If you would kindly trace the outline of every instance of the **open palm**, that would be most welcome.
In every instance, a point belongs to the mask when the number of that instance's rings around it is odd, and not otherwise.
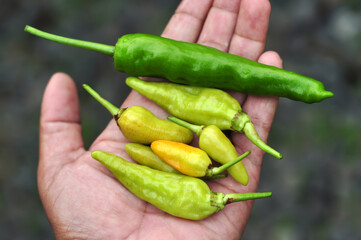
[[[40,156],[38,172],[38,187],[45,210],[57,238],[62,239],[186,239],[239,239],[243,232],[251,212],[253,201],[241,202],[228,205],[224,210],[206,219],[199,221],[186,220],[168,215],[134,196],[115,179],[106,168],[91,158],[90,151],[103,150],[120,156],[131,161],[125,151],[124,146],[126,141],[113,120],[92,145],[89,150],[84,149],[81,131],[78,94],[74,83],[70,77],[62,73],[57,73],[50,80],[44,94],[40,123]],[[164,37],[207,45],[271,65],[281,67],[281,60],[275,52],[263,53],[266,39],[271,4],[266,0],[235,0],[231,1],[191,0],[183,0],[163,33]],[[251,149],[252,153],[244,162],[250,177],[250,182],[246,188],[229,177],[208,182],[212,191],[228,193],[233,192],[255,192],[257,188],[263,156],[263,152],[253,145],[243,134],[233,133],[231,136],[239,154]],[[245,112],[250,115],[259,134],[263,140],[267,139],[277,105],[278,99],[272,98],[248,96],[238,93],[232,93],[241,103]],[[133,91],[124,102],[124,106],[143,105],[161,118],[165,118],[167,113],[151,102]]]

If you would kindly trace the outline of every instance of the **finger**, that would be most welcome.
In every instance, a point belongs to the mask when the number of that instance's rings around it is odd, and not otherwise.
[[[268,0],[242,0],[240,4],[239,11],[234,32],[231,38],[228,52],[232,54],[238,55],[253,60],[257,60],[259,56],[264,50],[268,28],[269,17],[271,8]],[[231,91],[232,96],[235,98],[243,105],[247,95],[237,92]]]
[[[198,1],[190,0],[183,0],[178,7],[168,23],[162,35],[164,37],[182,41],[192,42],[196,41],[202,28],[205,19],[213,0],[196,0]]]
[[[269,134],[276,110],[278,103],[278,97],[270,97],[252,96],[248,96],[247,100],[243,106],[243,110],[250,116],[255,127],[261,139],[266,143]],[[233,134],[232,136],[234,141],[238,147],[238,149],[241,153],[241,151],[251,150],[252,153],[248,159],[244,162],[251,178],[252,176],[252,182],[250,178],[250,183],[254,182],[256,188],[258,181],[264,152],[249,141],[244,134]],[[281,68],[282,66],[282,61],[279,55],[275,52],[269,51],[261,55],[259,62],[269,65],[275,66]]]
[[[183,0],[179,5],[175,12],[171,18],[162,34],[163,37],[169,38],[181,41],[192,42],[196,42],[205,20],[209,10],[212,4],[213,0]],[[123,106],[130,106],[135,104],[139,104],[145,107],[153,108],[156,112],[163,116],[166,112],[157,107],[150,101],[133,90],[124,102]]]
[[[76,154],[79,150],[83,150],[83,141],[81,132],[80,117],[79,110],[80,112],[79,101],[76,86],[71,78],[67,75],[63,73],[56,73],[51,78],[45,90],[42,102],[40,121],[39,139],[40,141],[39,148],[40,163],[41,167],[51,167],[57,164],[63,164],[66,162],[60,162],[52,161],[56,156],[63,155],[68,155],[69,157],[65,158],[65,161],[72,161],[72,154]]]
[[[169,38],[181,41],[192,42],[196,42],[213,1],[214,0],[183,0],[179,5],[174,14],[171,18],[162,34],[163,37]],[[166,112],[157,106],[151,101],[146,98],[133,90],[129,96],[124,103],[125,106],[130,105],[130,106],[139,103],[143,106],[148,108],[152,110],[156,115],[162,116],[166,116]]]
[[[237,16],[239,5],[239,0],[227,1],[222,1],[216,0],[212,6],[212,1],[182,1],[175,14],[171,19],[162,36],[169,34],[177,34],[176,39],[186,41],[194,42],[199,34],[200,30],[202,32],[198,41],[199,44],[215,47],[226,52],[233,32]],[[133,91],[123,104],[132,106],[131,105],[137,102],[140,102],[142,106],[152,110],[157,116],[164,117],[168,114],[163,110],[155,106],[153,102],[138,94]],[[184,17],[188,17],[190,22],[180,20],[178,15]]]
[[[235,33],[232,38],[229,51],[230,53],[248,58],[252,60],[257,60],[261,54],[264,50],[268,28],[269,18],[271,10],[270,4],[268,0],[242,0],[241,2],[240,9],[237,22],[235,29]]]
[[[228,51],[229,44],[234,31],[235,26],[239,8],[240,0],[225,1],[215,0],[210,10],[206,19],[200,36],[198,40],[199,44],[210,46],[226,52]]]

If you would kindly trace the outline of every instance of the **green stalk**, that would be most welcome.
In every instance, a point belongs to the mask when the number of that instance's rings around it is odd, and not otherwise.
[[[123,108],[120,109],[115,106],[108,101],[102,97],[94,90],[88,85],[87,84],[83,84],[83,88],[91,95],[100,103],[115,117],[120,115],[124,110]]]
[[[251,142],[264,151],[278,158],[278,159],[282,159],[282,155],[278,152],[269,146],[261,139],[256,130],[253,124],[249,115],[242,111],[238,111],[238,112],[232,120],[231,123],[231,127],[232,129],[240,132],[244,132],[247,137]]]
[[[278,158],[278,159],[282,159],[282,155],[278,152],[269,146],[264,142],[262,140],[259,136],[254,126],[251,122],[247,122],[244,127],[243,130],[248,139],[257,146],[264,151]]]
[[[214,175],[201,177],[199,178],[203,180],[207,180],[214,179],[223,178],[227,177],[227,174],[218,174]]]
[[[220,174],[222,172],[226,170],[235,164],[239,162],[249,155],[251,152],[252,151],[248,151],[246,152],[240,156],[229,162],[219,167],[215,167],[208,170],[206,174],[207,176],[210,175]]]
[[[200,136],[201,133],[203,128],[204,128],[204,125],[195,125],[184,121],[180,119],[173,116],[168,116],[167,119],[173,122],[190,130],[196,133],[197,136]]]
[[[272,192],[263,192],[259,193],[257,192],[255,193],[234,193],[226,194],[223,199],[223,203],[226,204],[232,203],[234,202],[250,200],[262,198],[270,197],[272,196]]]
[[[86,41],[69,38],[60,36],[53,34],[48,33],[37,29],[27,25],[26,26],[24,30],[25,31],[36,36],[52,41],[59,43],[77,47],[86,49],[103,53],[112,56],[114,55],[114,51],[115,47],[109,45],[97,43]]]

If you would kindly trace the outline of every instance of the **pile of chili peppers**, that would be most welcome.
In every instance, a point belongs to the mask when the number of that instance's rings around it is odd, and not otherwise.
[[[172,215],[186,219],[197,220],[203,219],[223,209],[225,205],[234,202],[260,198],[270,197],[273,193],[234,193],[226,194],[211,191],[204,180],[225,177],[225,170],[236,181],[243,185],[247,185],[249,181],[247,170],[241,161],[252,152],[248,151],[239,156],[234,146],[222,130],[229,130],[243,132],[251,142],[266,152],[280,159],[282,155],[262,141],[255,129],[250,116],[245,113],[236,99],[221,89],[235,90],[246,94],[283,97],[308,103],[318,102],[333,96],[332,92],[326,91],[322,83],[314,79],[299,74],[256,62],[212,48],[193,43],[182,42],[146,34],[129,34],[120,38],[115,46],[106,45],[63,37],[47,33],[26,25],[25,31],[40,37],[60,43],[96,51],[113,56],[115,69],[136,76],[163,77],[172,82],[148,82],[135,77],[128,77],[125,84],[154,102],[171,114],[167,119],[160,119],[147,109],[140,106],[119,109],[103,98],[88,85],[82,86],[112,114],[121,132],[130,142],[124,148],[136,163],[129,162],[118,156],[102,151],[95,151],[90,155],[109,169],[116,178],[133,194]],[[199,148],[189,145],[193,139],[193,133],[199,136]],[[218,162],[220,167],[213,166],[212,161]]]
[[[249,179],[247,171],[242,161],[252,152],[248,151],[239,156],[233,144],[216,125],[199,126],[191,124],[173,116],[169,116],[168,120],[160,119],[144,107],[136,106],[119,109],[102,97],[88,85],[84,84],[83,87],[112,114],[121,132],[131,143],[126,144],[125,148],[127,152],[137,164],[126,161],[120,157],[101,151],[92,152],[92,157],[105,165],[122,184],[137,196],[164,211],[175,216],[193,220],[200,220],[221,210],[228,204],[233,202],[261,198],[270,197],[273,193],[238,193],[226,194],[212,192],[204,180],[217,178],[226,177],[225,170],[238,182],[244,185],[248,184]],[[193,139],[193,130],[199,137],[199,148],[188,145]],[[210,98],[214,93],[212,89],[205,89],[204,94]],[[213,168],[212,159],[223,165]],[[183,196],[193,196],[187,198]]]

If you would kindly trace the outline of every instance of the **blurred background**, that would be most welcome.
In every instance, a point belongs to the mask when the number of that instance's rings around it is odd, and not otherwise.
[[[281,98],[269,140],[270,145],[282,152],[285,159],[278,161],[266,154],[259,189],[261,191],[273,191],[273,199],[266,201],[256,201],[253,213],[244,234],[244,239],[296,239],[361,239],[361,53],[361,4],[359,0],[271,0],[272,10],[266,49],[278,51],[283,59],[285,68],[320,80],[336,96],[319,103],[310,105]],[[178,4],[179,0],[108,0],[104,1],[84,0],[0,0],[0,167],[0,239],[54,239],[53,234],[44,212],[37,192],[36,177],[38,154],[38,125],[42,95],[48,80],[54,72],[61,71],[70,74],[76,81],[81,99],[83,134],[87,147],[111,120],[109,114],[82,90],[81,84],[86,83],[99,90],[103,96],[119,106],[130,90],[124,83],[125,75],[118,72],[113,68],[112,59],[101,54],[49,42],[23,33],[24,26],[28,24],[50,32],[66,36],[113,45],[121,35],[138,32],[160,35]]]

